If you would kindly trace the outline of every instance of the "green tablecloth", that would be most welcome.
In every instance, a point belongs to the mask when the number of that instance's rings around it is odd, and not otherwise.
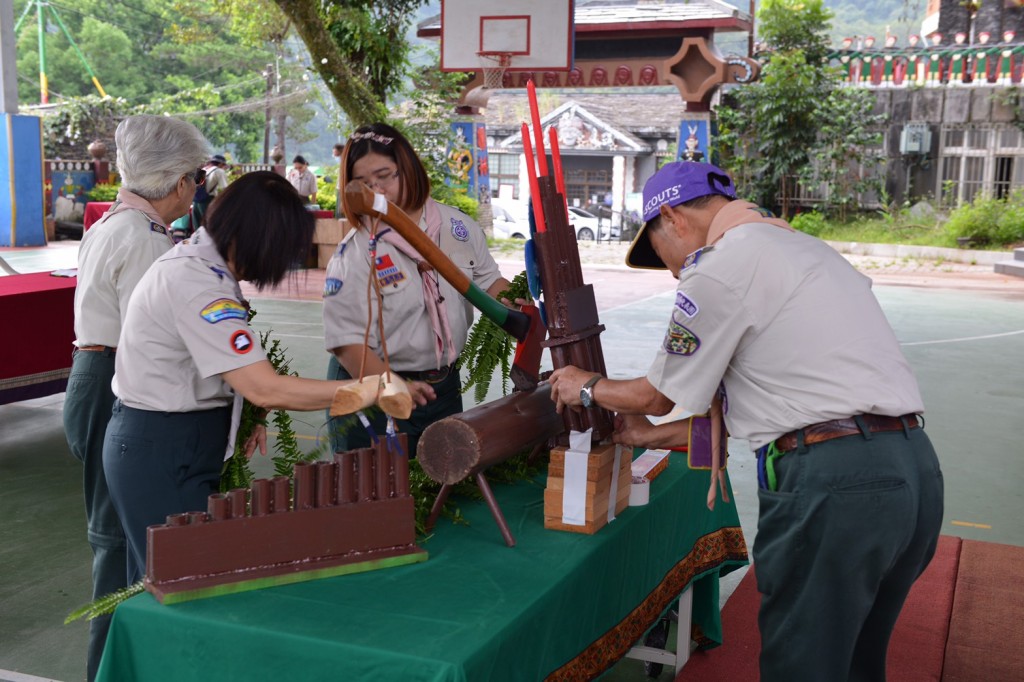
[[[708,645],[720,639],[718,576],[746,563],[746,552],[735,506],[719,500],[713,513],[704,507],[709,472],[688,470],[684,455],[673,454],[669,467],[652,483],[650,504],[626,509],[619,518],[592,536],[543,530],[543,477],[536,482],[493,488],[518,545],[508,549],[483,502],[458,501],[469,526],[440,522],[433,537],[423,545],[431,557],[424,563],[164,606],[145,593],[121,605],[115,613],[99,675],[100,681],[283,680],[523,681],[545,679],[591,679],[619,660],[691,582],[694,587],[694,622]]]

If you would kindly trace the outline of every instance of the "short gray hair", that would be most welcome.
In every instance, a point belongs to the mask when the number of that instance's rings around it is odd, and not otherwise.
[[[139,115],[126,118],[118,126],[115,133],[117,167],[125,188],[149,200],[161,199],[173,192],[180,178],[193,172],[207,160],[210,146],[201,132],[190,123],[169,116]]]

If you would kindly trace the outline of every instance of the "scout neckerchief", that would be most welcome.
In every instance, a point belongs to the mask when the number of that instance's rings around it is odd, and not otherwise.
[[[195,232],[187,243],[182,243],[176,246],[176,253],[181,257],[198,258],[206,262],[207,266],[222,279],[227,278],[233,286],[236,299],[248,310],[249,306],[242,294],[239,284],[228,268],[212,239],[202,226]],[[224,460],[230,459],[233,455],[243,407],[244,397],[232,388],[233,398],[231,419]]]
[[[118,191],[116,200],[102,217],[96,223],[102,223],[111,216],[129,210],[137,210],[141,212],[153,223],[160,227],[172,245],[174,243],[170,233],[170,229],[164,224],[164,220],[148,200],[122,187]]]
[[[757,223],[766,224],[785,229],[791,232],[795,231],[786,221],[776,218],[768,211],[750,202],[735,200],[722,207],[714,217],[709,228],[706,246],[710,246],[718,242],[729,230],[746,224]],[[719,451],[720,445],[720,434],[724,433],[724,412],[720,392],[717,391],[710,408],[712,457],[711,482],[707,497],[707,507],[713,510],[719,486],[722,491],[723,501],[729,502],[723,469],[720,465]]]
[[[421,278],[424,304],[430,318],[435,340],[435,351],[437,368],[454,363],[458,356],[453,340],[444,297],[440,294],[437,274],[429,264],[406,240],[393,229],[386,229],[378,233],[378,240],[391,244],[405,255],[416,262]],[[441,216],[437,203],[429,198],[423,208],[426,235],[435,243],[439,243]],[[447,362],[442,361],[447,349]]]

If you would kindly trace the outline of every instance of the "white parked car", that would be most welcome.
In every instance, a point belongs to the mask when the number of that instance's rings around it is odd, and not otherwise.
[[[575,228],[578,241],[589,241],[594,239],[596,235],[600,234],[600,240],[619,239],[619,228],[610,226],[610,219],[602,219],[582,208],[569,206],[570,220]]]
[[[494,237],[500,239],[529,239],[528,205],[522,202],[491,199]],[[577,207],[569,207],[569,219],[575,230],[578,241],[592,241],[599,232],[602,240],[619,239],[619,227],[610,227],[608,219],[601,219],[585,210]]]
[[[521,202],[492,199],[491,203],[493,220],[492,227],[495,239],[528,239],[530,234],[527,207]]]

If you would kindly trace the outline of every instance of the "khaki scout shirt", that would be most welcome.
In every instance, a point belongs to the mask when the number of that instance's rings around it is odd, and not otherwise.
[[[131,293],[150,265],[174,245],[169,229],[140,210],[129,209],[113,214],[92,226],[83,236],[78,258],[78,271],[74,305],[76,346],[103,345],[116,348]]]
[[[694,413],[704,413],[721,381],[727,394],[725,420],[731,435],[748,440],[755,449],[792,430],[815,423],[866,413],[894,416],[924,411],[916,380],[870,287],[870,282],[827,244],[800,232],[788,232],[766,224],[748,224],[729,230],[719,242],[692,255],[682,270],[666,336],[647,376],[652,385],[682,408]]]
[[[323,312],[326,347],[328,351],[342,346],[363,344],[368,319],[367,296],[368,278],[372,270],[382,286],[384,330],[391,367],[397,371],[413,372],[437,368],[434,331],[424,303],[422,281],[415,262],[392,245],[382,241],[377,242],[377,262],[371,267],[366,229],[351,230],[327,265]],[[489,252],[483,230],[468,216],[448,206],[437,204],[441,214],[440,249],[473,281],[484,291],[502,276]],[[457,290],[434,270],[427,276],[438,277],[439,292],[444,297],[456,353],[462,351],[474,316],[472,305]],[[370,350],[379,357],[384,357],[378,328],[376,297],[372,295],[374,313],[368,343]],[[425,228],[425,220],[421,219],[421,228]]]
[[[180,244],[158,260],[141,280],[129,304],[116,358],[113,391],[128,407],[161,412],[188,412],[220,407],[233,403],[234,392],[219,375],[266,359],[257,335],[247,325],[247,312],[239,287],[205,231],[201,229],[194,237],[199,244]]]

